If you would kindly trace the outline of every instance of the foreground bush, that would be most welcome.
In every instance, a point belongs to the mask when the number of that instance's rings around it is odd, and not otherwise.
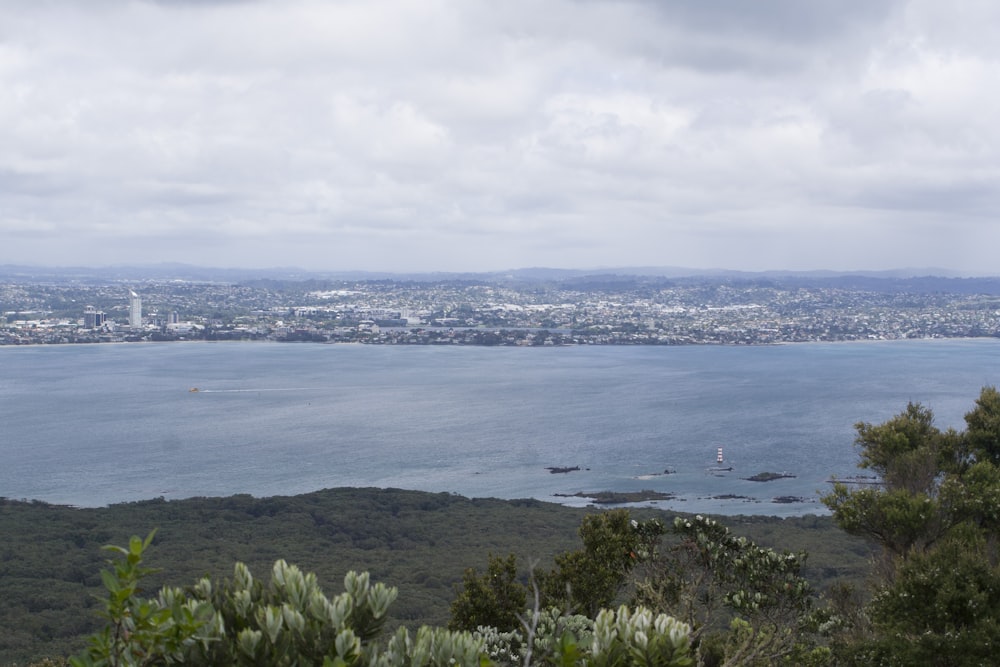
[[[267,585],[255,579],[244,564],[236,563],[233,579],[216,586],[207,576],[188,589],[164,587],[154,599],[140,597],[140,581],[153,571],[143,566],[143,556],[152,541],[152,534],[144,540],[134,536],[127,547],[106,547],[121,558],[101,574],[108,596],[103,609],[108,625],[90,640],[87,650],[70,661],[74,667],[107,666],[114,667],[179,664],[212,665],[297,665],[402,667],[475,666],[490,664],[482,635],[425,626],[412,635],[402,627],[384,644],[376,643],[397,590],[379,583],[371,584],[367,573],[347,573],[344,592],[330,599],[322,592],[315,576],[279,560],[273,568]],[[693,664],[689,643],[690,627],[669,617],[623,607],[616,612],[602,610],[594,621],[573,626],[558,621],[543,623],[539,613],[524,623],[527,639],[516,639],[521,651],[508,644],[509,664],[611,667],[645,666],[682,667]],[[508,663],[495,653],[497,664]]]

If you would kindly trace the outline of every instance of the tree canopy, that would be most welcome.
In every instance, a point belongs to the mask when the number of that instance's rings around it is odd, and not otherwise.
[[[937,429],[931,409],[911,403],[903,412],[878,425],[863,423],[856,425],[861,466],[874,470],[880,477],[880,485],[856,489],[840,483],[824,499],[842,529],[875,541],[883,550],[873,580],[874,593],[864,615],[856,618],[855,640],[844,648],[845,664],[899,664],[972,665],[993,664],[995,647],[1000,639],[1000,424],[1000,394],[995,387],[984,387],[970,412],[965,415],[966,428],[962,432]]]

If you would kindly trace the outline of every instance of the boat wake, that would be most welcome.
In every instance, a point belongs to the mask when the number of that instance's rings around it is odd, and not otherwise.
[[[251,393],[274,392],[286,392],[305,391],[309,388],[250,388],[228,389],[205,389],[194,387],[188,391],[192,393]]]

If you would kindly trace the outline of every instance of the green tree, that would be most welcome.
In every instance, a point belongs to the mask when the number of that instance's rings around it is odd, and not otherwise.
[[[544,609],[552,608],[593,617],[602,609],[613,606],[628,583],[635,566],[654,555],[665,527],[657,520],[640,521],[632,519],[628,510],[613,510],[585,516],[578,531],[583,543],[582,549],[556,554],[552,571],[534,571],[530,573],[538,589],[539,605]],[[478,576],[474,570],[466,570],[461,589],[452,605],[449,627],[472,629],[484,624],[505,631],[517,628],[526,609],[527,587],[517,582],[517,560],[513,554],[503,558],[491,556],[486,574]]]
[[[990,647],[1000,641],[1000,470],[997,456],[1000,452],[1000,395],[994,387],[984,387],[973,410],[965,415],[967,430],[942,432],[935,428],[931,411],[911,404],[906,411],[880,425],[858,424],[858,443],[861,448],[861,465],[879,472],[881,484],[860,490],[839,483],[824,500],[842,529],[873,541],[882,548],[881,567],[874,572],[874,596],[856,623],[867,623],[867,628],[854,628],[853,638],[841,651],[844,664],[896,664],[976,665],[993,663]]]
[[[882,424],[874,425],[862,422],[855,425],[857,433],[855,444],[860,450],[860,467],[871,469],[880,476],[887,488],[904,490],[914,493],[927,492],[933,484],[940,468],[944,445],[944,434],[934,426],[933,412],[919,404],[909,403],[904,411]]]
[[[451,605],[451,619],[448,627],[455,630],[474,630],[481,626],[488,626],[503,631],[510,631],[520,627],[520,620],[527,608],[527,588],[517,580],[517,558],[513,553],[504,558],[490,554],[486,574],[478,575],[472,567],[464,571],[462,588]]]
[[[780,659],[798,665],[824,664],[829,652],[814,645],[810,628],[813,593],[800,572],[805,555],[776,552],[734,535],[718,522],[701,516],[676,520],[670,532],[681,540],[662,554],[659,545],[667,530],[659,520],[637,521],[625,509],[586,516],[579,529],[583,548],[557,555],[552,571],[538,573],[539,593],[535,610],[504,606],[513,596],[507,591],[516,585],[516,557],[502,559],[492,556],[485,576],[468,569],[462,589],[452,606],[452,628],[491,629],[485,639],[491,656],[525,656],[526,647],[535,647],[531,630],[538,621],[555,613],[556,621],[542,623],[558,629],[568,613],[593,618],[614,605],[628,587],[633,585],[632,602],[639,607],[666,613],[683,621],[688,633],[701,644],[704,664],[735,665],[764,665]],[[561,637],[559,629],[546,632],[546,637]],[[553,647],[546,643],[540,647],[542,654]],[[710,640],[702,635],[710,631],[717,633]],[[713,663],[707,658],[709,653],[719,660]],[[503,619],[494,623],[478,619]],[[578,641],[580,632],[570,634]]]
[[[885,577],[890,577],[900,558],[905,558],[912,550],[922,551],[934,545],[948,531],[949,519],[938,494],[942,469],[953,469],[962,446],[960,436],[952,431],[943,434],[934,424],[934,414],[929,408],[910,402],[904,411],[881,424],[859,423],[854,426],[857,432],[855,444],[859,449],[859,467],[870,469],[878,475],[879,485],[873,488],[853,489],[844,484],[836,484],[823,501],[833,512],[838,525],[849,533],[865,537],[878,543],[884,549],[878,567]]]
[[[877,634],[864,644],[857,661],[863,664],[890,664],[955,666],[994,665],[1000,636],[1000,571],[986,554],[983,536],[966,524],[956,529],[938,548],[913,555],[901,565],[892,584],[881,588],[868,609]]]
[[[976,407],[964,416],[967,426],[965,434],[968,450],[974,460],[1000,465],[1000,393],[994,385],[983,388],[976,402]]]
[[[543,599],[548,606],[556,606],[593,617],[600,609],[611,607],[630,580],[630,575],[637,564],[653,557],[665,528],[656,518],[642,522],[632,519],[628,510],[621,509],[589,515],[582,521],[579,532],[583,545],[582,549],[556,555],[554,569],[540,577]]]
[[[899,489],[852,489],[843,484],[835,484],[832,492],[822,499],[833,512],[839,526],[850,534],[861,536],[874,541],[882,547],[883,553],[880,562],[887,567],[887,577],[900,558],[904,558],[914,551],[921,552],[937,543],[948,531],[950,524],[947,508],[943,507],[938,493],[912,493]]]

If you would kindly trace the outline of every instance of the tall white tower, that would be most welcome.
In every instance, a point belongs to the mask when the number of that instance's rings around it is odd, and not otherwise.
[[[129,324],[132,329],[141,329],[142,325],[142,305],[140,296],[134,291],[130,290]]]

